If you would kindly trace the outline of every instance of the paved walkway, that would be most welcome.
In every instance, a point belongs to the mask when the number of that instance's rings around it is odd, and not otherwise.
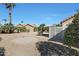
[[[0,36],[2,39],[2,41],[0,41],[0,47],[4,47],[6,51],[5,52],[7,53],[4,53],[8,56],[39,56],[40,55],[37,49],[36,48],[36,42],[43,41],[47,41],[48,38],[46,37],[40,36],[36,36],[37,33],[15,33],[13,34],[0,34]]]

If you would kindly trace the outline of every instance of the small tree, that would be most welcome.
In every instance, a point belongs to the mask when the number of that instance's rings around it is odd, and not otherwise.
[[[46,26],[45,29],[48,33],[49,31],[49,26]]]
[[[39,31],[43,32],[45,28],[45,24],[40,24],[39,28],[38,26],[38,31]]]
[[[74,17],[74,19],[70,25],[69,25],[67,29],[66,27],[66,30],[64,34],[64,43],[68,45],[69,47],[73,46],[77,46],[77,45],[79,41],[79,11]]]
[[[45,24],[41,24],[38,28],[38,35],[42,35],[45,30]]]

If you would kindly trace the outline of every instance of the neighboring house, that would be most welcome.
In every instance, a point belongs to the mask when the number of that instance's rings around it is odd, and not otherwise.
[[[19,27],[22,27],[24,25],[21,24],[19,24],[15,26]]]
[[[28,31],[29,29],[29,32],[34,32],[34,28],[35,28],[33,25],[27,24],[25,26]]]
[[[35,26],[29,24],[21,25],[23,24],[19,24],[15,26],[20,27],[25,26],[28,31],[30,32],[34,32],[34,30]]]

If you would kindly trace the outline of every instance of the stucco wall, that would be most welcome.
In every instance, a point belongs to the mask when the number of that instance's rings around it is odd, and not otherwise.
[[[74,18],[73,16],[72,18],[71,18],[64,22],[62,24],[63,29],[64,29],[70,24],[71,24]]]
[[[27,28],[30,32],[34,32],[34,27],[28,26],[26,26],[26,30]]]
[[[49,26],[49,40],[51,40],[62,41],[64,36],[65,29],[67,28],[69,24],[71,24],[74,19],[74,17],[71,17],[67,19],[68,20],[63,21],[61,25],[63,25],[61,27],[53,26]]]
[[[64,32],[63,27],[51,26],[49,28],[49,40],[62,41],[64,36]]]

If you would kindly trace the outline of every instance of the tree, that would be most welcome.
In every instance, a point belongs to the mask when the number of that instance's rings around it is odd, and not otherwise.
[[[38,31],[39,31],[43,32],[44,30],[45,24],[40,24],[39,28],[38,26]]]
[[[9,24],[12,24],[12,8],[16,7],[15,6],[15,4],[13,3],[4,3],[4,5],[5,5],[9,12]]]
[[[9,33],[11,33],[12,28],[11,30],[12,22],[12,8],[16,7],[15,6],[15,4],[13,3],[4,3],[4,4],[8,10],[9,12],[9,24],[7,25],[11,26],[9,28]]]
[[[49,26],[46,26],[45,29],[48,33],[49,31]]]
[[[68,45],[69,47],[74,46],[78,47],[77,46],[79,41],[79,11],[77,14],[76,13],[72,22],[68,27],[69,28],[66,28],[64,35],[64,43]]]
[[[38,28],[38,35],[42,35],[45,30],[45,24],[40,24],[40,26]]]

